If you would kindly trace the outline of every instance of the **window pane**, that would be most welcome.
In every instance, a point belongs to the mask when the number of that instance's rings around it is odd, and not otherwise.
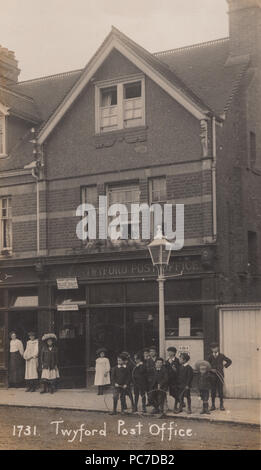
[[[124,85],[124,98],[126,99],[130,99],[134,98],[141,97],[141,83],[139,80],[138,82],[130,83]]]
[[[101,106],[104,107],[117,105],[117,87],[115,86],[113,87],[105,88],[101,90]]]
[[[151,181],[151,202],[164,202],[167,200],[166,187],[166,179],[165,177],[161,177],[159,178],[153,178]]]

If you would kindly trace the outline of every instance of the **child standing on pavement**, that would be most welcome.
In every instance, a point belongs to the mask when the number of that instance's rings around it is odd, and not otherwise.
[[[210,414],[208,401],[211,387],[211,376],[209,370],[210,372],[211,367],[209,363],[209,362],[203,360],[201,361],[197,361],[196,365],[195,366],[196,370],[199,372],[198,379],[198,386],[200,397],[202,401],[202,410],[199,414]]]
[[[181,365],[180,365],[178,377],[178,396],[179,406],[178,410],[173,412],[180,413],[184,410],[182,404],[184,398],[187,398],[187,413],[190,414],[192,413],[191,408],[191,398],[190,391],[193,379],[193,369],[189,364],[190,358],[189,354],[185,353],[181,353],[179,359]]]
[[[96,361],[95,378],[94,385],[98,386],[98,395],[103,395],[103,389],[105,385],[109,385],[110,383],[110,364],[109,360],[106,356],[107,351],[106,348],[99,348],[96,353],[98,357],[97,357]]]
[[[142,404],[142,410],[145,414],[146,412],[146,401],[147,379],[147,370],[145,365],[144,364],[141,354],[135,354],[134,356],[135,364],[136,364],[134,368],[133,367],[132,375],[134,387],[134,411],[137,412],[138,410],[138,406],[139,396],[141,396]]]
[[[131,377],[131,373],[129,368],[124,362],[125,357],[120,355],[119,355],[117,359],[117,365],[112,368],[111,380],[114,388],[113,395],[113,408],[112,415],[117,415],[117,406],[119,398],[121,403],[121,410],[123,414],[125,411],[124,400],[126,395],[128,395],[131,401],[132,407],[133,412],[134,410],[134,404],[132,394],[130,388]]]
[[[220,410],[223,411],[225,410],[224,405],[223,395],[224,375],[224,367],[227,368],[232,364],[231,360],[219,351],[219,345],[216,343],[212,343],[210,346],[212,352],[207,359],[211,366],[211,383],[212,381],[211,392],[212,404],[211,411],[216,410],[215,404],[216,392],[218,391],[220,402]]]

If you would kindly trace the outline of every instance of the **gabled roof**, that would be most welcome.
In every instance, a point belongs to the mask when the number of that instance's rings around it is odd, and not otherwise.
[[[30,97],[42,121],[40,132],[41,139],[45,139],[62,116],[67,110],[94,73],[95,67],[98,68],[114,46],[130,59],[138,61],[139,65],[144,67],[159,84],[165,86],[168,92],[173,92],[173,97],[180,99],[198,118],[204,118],[208,113],[223,117],[234,94],[237,90],[242,76],[248,64],[247,60],[239,64],[228,61],[229,53],[229,38],[225,38],[176,49],[159,52],[152,54],[127,37],[117,29],[113,27],[110,33],[84,69],[77,70],[17,83],[10,89],[16,93]]]
[[[41,122],[40,114],[34,101],[32,98],[13,91],[4,87],[0,87],[0,102],[7,108],[10,114],[17,116],[30,122],[37,124]]]
[[[111,32],[89,62],[76,79],[74,83],[56,108],[50,115],[39,131],[38,138],[39,144],[42,144],[79,95],[83,89],[89,82],[97,70],[108,56],[114,48],[125,56],[132,62],[142,71],[164,89],[164,90],[198,119],[204,119],[211,110],[205,105],[203,100],[196,96],[167,66],[151,54],[132,41],[115,28],[113,27]]]

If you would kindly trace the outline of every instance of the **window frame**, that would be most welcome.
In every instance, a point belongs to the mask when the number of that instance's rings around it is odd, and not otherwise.
[[[140,187],[139,182],[131,181],[127,181],[123,183],[110,183],[106,185],[106,193],[108,204],[109,207],[112,204],[125,204],[128,210],[128,239],[130,239],[129,237],[130,233],[132,220],[132,215],[130,210],[129,212],[129,208],[128,206],[132,204],[140,204]],[[114,190],[119,192],[122,191],[129,191],[133,189],[139,192],[139,201],[123,202],[112,202],[110,198],[110,193]],[[108,215],[107,219],[108,225],[108,227],[110,223],[113,218],[113,217]]]
[[[145,76],[139,74],[126,77],[122,77],[118,79],[114,80],[109,80],[95,83],[95,134],[101,135],[105,135],[111,132],[116,132],[122,130],[131,130],[136,128],[145,126]],[[139,81],[141,82],[141,96],[142,116],[139,124],[136,126],[124,127],[124,85],[134,83]],[[101,130],[101,90],[105,88],[109,88],[117,86],[117,128],[112,130],[106,131]]]
[[[11,197],[9,196],[1,196],[0,199],[0,253],[4,251],[12,251],[12,247],[13,241],[12,236],[12,210]],[[3,220],[11,221],[10,222],[10,231],[9,236],[10,242],[10,246],[3,246],[4,234],[4,227]],[[3,217],[2,213],[3,207],[3,201],[6,200],[7,202],[7,216]],[[9,208],[11,208],[11,211],[10,210]],[[11,213],[10,215],[9,212],[11,212]]]

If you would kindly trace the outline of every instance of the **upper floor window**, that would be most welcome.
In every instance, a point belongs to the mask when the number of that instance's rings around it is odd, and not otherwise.
[[[167,200],[166,177],[155,177],[150,180],[150,203],[165,203]]]
[[[121,204],[125,205],[128,211],[128,222],[127,220],[128,228],[127,226],[128,234],[128,238],[132,238],[132,227],[131,220],[132,222],[131,205],[140,203],[140,189],[138,184],[128,184],[124,185],[108,186],[108,203],[110,207],[114,204]],[[109,216],[109,224],[115,218]]]
[[[102,133],[127,128],[145,125],[145,83],[144,78],[137,80],[127,80],[108,85],[96,85],[96,133]]]
[[[12,246],[12,225],[11,202],[11,198],[9,197],[3,197],[1,198],[0,199],[0,250],[10,250]]]
[[[5,125],[6,127],[5,117],[4,115],[0,114],[0,157],[5,155],[6,153],[6,132]]]

